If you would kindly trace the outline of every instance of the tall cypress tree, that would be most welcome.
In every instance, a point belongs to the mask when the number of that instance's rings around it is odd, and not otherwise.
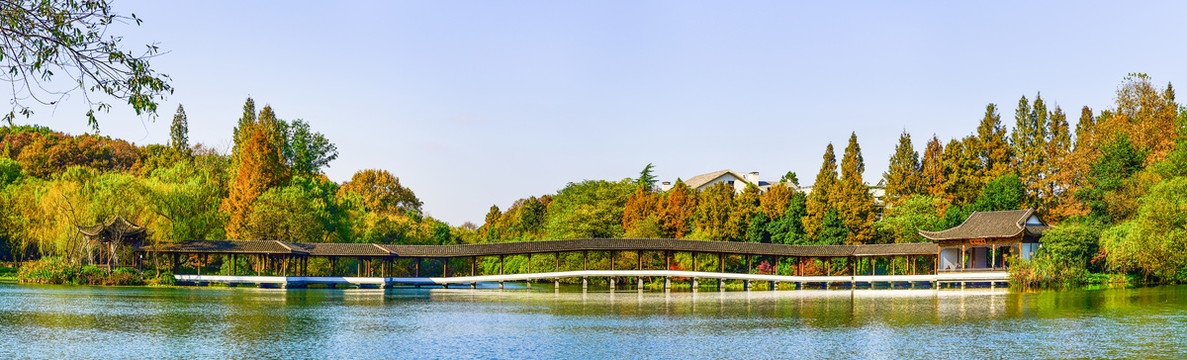
[[[179,152],[182,152],[189,148],[188,139],[188,121],[183,107],[180,103],[171,124],[170,131],[170,147]]]
[[[1011,165],[1012,150],[1006,138],[1007,131],[996,108],[996,104],[991,103],[986,106],[986,112],[977,129],[977,143],[976,152],[982,171],[982,182],[986,183],[1012,171]]]
[[[933,134],[933,138],[926,144],[925,150],[921,164],[921,174],[924,188],[927,194],[941,198],[944,194],[944,185],[947,180],[947,176],[945,172],[943,160],[944,147],[939,138]]]
[[[816,239],[826,213],[832,207],[832,193],[838,181],[836,159],[833,146],[830,142],[826,148],[821,168],[816,177],[810,193],[807,198],[806,214],[803,220],[803,224],[806,235],[811,239]]]
[[[1037,96],[1032,107],[1024,95],[1020,100],[1016,113],[1016,125],[1011,135],[1012,145],[1015,155],[1015,167],[1028,195],[1024,206],[1031,207],[1037,207],[1043,185],[1041,181],[1046,163],[1046,130],[1048,113],[1041,96]]]
[[[864,162],[860,147],[855,133],[852,133],[841,162],[841,175],[838,190],[834,192],[834,205],[843,219],[847,232],[846,242],[852,244],[860,244],[868,242],[873,238],[872,224],[876,217],[873,201],[873,197],[863,179],[864,167]]]
[[[922,170],[918,152],[914,150],[910,135],[905,130],[900,136],[899,143],[894,154],[891,158],[887,171],[884,175],[886,182],[885,197],[888,204],[893,204],[903,197],[923,192]]]
[[[1072,143],[1068,122],[1066,120],[1066,114],[1058,106],[1048,115],[1046,146],[1045,150],[1046,164],[1043,175],[1043,185],[1041,195],[1040,212],[1048,216],[1048,221],[1060,221],[1066,216],[1063,211],[1053,211],[1061,208],[1069,199],[1070,195],[1067,191],[1075,180],[1074,175],[1069,173],[1066,162],[1070,155]]]

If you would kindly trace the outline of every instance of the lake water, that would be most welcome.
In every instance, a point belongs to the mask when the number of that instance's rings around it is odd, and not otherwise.
[[[488,289],[291,290],[228,288],[133,288],[46,286],[0,284],[0,358],[532,358],[693,358],[726,359],[812,358],[1187,358],[1187,286],[1011,294],[1003,290],[807,290],[772,292],[655,292],[615,291],[492,290]]]

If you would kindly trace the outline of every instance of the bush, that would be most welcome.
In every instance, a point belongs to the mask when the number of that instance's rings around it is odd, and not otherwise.
[[[1010,268],[1009,269],[1010,283],[1012,287],[1027,289],[1060,289],[1072,287],[1083,284],[1088,275],[1087,271],[1081,266],[1068,265],[1054,260],[1048,256],[1040,254],[1028,260],[1015,257],[1009,259]]]
[[[163,271],[155,278],[146,279],[145,283],[146,285],[163,286],[171,286],[176,285],[176,280],[173,273],[167,270]]]
[[[140,272],[134,269],[128,268],[118,268],[110,274],[107,277],[103,285],[141,285],[144,283]]]
[[[72,282],[78,271],[78,266],[70,263],[62,258],[58,257],[47,257],[39,260],[25,263],[18,271],[17,275],[19,282],[47,284],[63,284]]]
[[[82,267],[75,278],[72,282],[79,285],[103,285],[105,282],[107,277],[105,271],[93,265],[89,265]]]

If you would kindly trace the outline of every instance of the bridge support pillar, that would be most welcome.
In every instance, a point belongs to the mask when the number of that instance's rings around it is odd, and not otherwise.
[[[773,281],[768,281],[770,291],[776,291],[777,289],[777,282]]]
[[[825,290],[829,290],[831,287],[831,282],[827,282],[827,280],[824,285]]]
[[[559,278],[555,278],[557,279],[554,279],[554,289],[560,289],[560,285]]]
[[[583,290],[588,289],[589,281],[588,277],[582,277],[582,288]]]
[[[471,289],[476,289],[476,282],[470,282],[469,284]]]
[[[498,283],[498,287],[499,289],[503,289],[504,287],[504,283],[503,281],[499,281]]]
[[[744,291],[750,291],[751,289],[751,280],[747,279],[748,280],[744,280],[743,287],[744,287]]]
[[[638,290],[642,290],[644,287],[644,281],[642,277],[637,277],[637,288]]]
[[[964,290],[966,286],[966,283],[965,282],[961,282],[960,284],[961,286],[961,290]]]
[[[532,282],[531,280],[527,280],[526,282],[525,280],[525,288],[529,290],[532,288]]]
[[[612,277],[608,279],[609,283],[609,287],[611,290],[615,290],[616,288],[616,279]]]
[[[670,290],[671,286],[671,278],[667,276],[664,277],[664,282],[663,289],[666,291]]]
[[[447,289],[449,288],[449,284],[447,283],[443,283],[442,286],[443,289]]]
[[[717,290],[720,292],[725,291],[724,280],[725,279],[717,279]]]
[[[692,291],[696,291],[699,290],[699,279],[694,277],[690,279],[691,283],[690,285]]]

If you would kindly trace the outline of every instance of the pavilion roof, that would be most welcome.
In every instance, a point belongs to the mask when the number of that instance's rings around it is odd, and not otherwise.
[[[90,226],[76,226],[80,233],[89,238],[106,240],[116,236],[125,238],[129,238],[141,235],[146,231],[142,226],[131,223],[122,216],[117,215],[112,217],[105,223],[101,223]]]
[[[1030,218],[1037,215],[1034,209],[1023,209],[1017,210],[982,212],[973,212],[964,222],[957,226],[949,229],[938,231],[927,231],[919,230],[918,233],[927,239],[935,241],[944,240],[990,238],[1008,238],[1020,235],[1024,232],[1033,235],[1040,235],[1048,227],[1044,224],[1036,225],[1026,223]]]

